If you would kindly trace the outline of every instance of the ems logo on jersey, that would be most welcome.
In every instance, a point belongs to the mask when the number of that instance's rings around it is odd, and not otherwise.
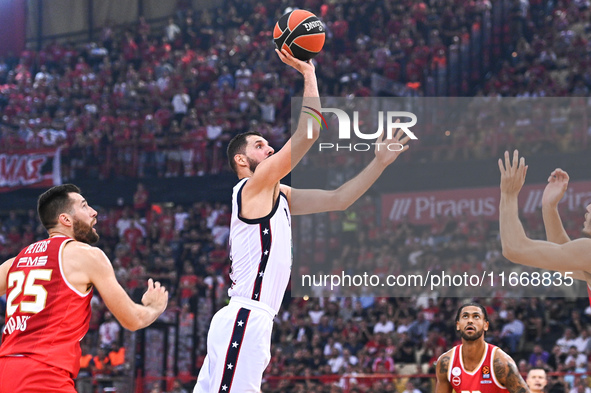
[[[453,368],[451,372],[453,376],[460,376],[461,374],[461,369],[457,366]]]
[[[48,256],[39,256],[34,258],[30,257],[22,257],[19,259],[17,263],[17,267],[35,267],[44,266],[47,264]]]
[[[490,378],[490,370],[489,366],[483,366],[482,369],[482,377],[486,379]]]
[[[461,380],[460,377],[457,376],[452,378],[452,384],[455,386],[459,386],[461,384]]]

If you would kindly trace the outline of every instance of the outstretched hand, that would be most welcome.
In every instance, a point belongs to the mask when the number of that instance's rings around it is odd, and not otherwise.
[[[548,183],[544,191],[542,199],[542,206],[551,207],[556,207],[564,195],[568,187],[569,177],[568,173],[561,169],[557,167],[550,175],[548,179]]]
[[[500,186],[502,194],[513,195],[518,195],[524,184],[528,166],[525,164],[525,160],[523,157],[519,158],[518,150],[515,150],[513,154],[513,161],[511,162],[508,150],[504,153],[504,166],[503,163],[503,159],[499,159],[498,163],[501,174],[501,179]]]
[[[144,294],[141,301],[144,306],[152,308],[157,311],[161,314],[166,308],[168,301],[168,293],[164,287],[157,280],[155,283],[151,277],[148,281],[148,289]]]
[[[284,63],[289,65],[295,69],[303,75],[308,72],[315,73],[315,68],[311,60],[305,61],[300,60],[291,55],[287,50],[283,49],[280,52],[277,48],[275,50],[279,57]]]
[[[409,148],[407,144],[410,139],[404,131],[400,129],[394,129],[392,133],[392,137],[390,140],[387,135],[384,141],[384,134],[388,132],[384,130],[384,131],[377,139],[375,143],[375,155],[378,161],[385,166],[392,164],[398,157],[401,154]],[[401,122],[397,118],[396,123]]]

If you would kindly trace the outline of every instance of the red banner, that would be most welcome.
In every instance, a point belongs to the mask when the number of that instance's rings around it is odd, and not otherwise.
[[[469,220],[473,220],[480,216],[490,220],[498,220],[499,214],[498,210],[500,194],[500,188],[496,187],[455,189],[451,190],[388,194],[382,196],[382,217],[384,221],[399,221],[405,219],[412,223],[419,224],[433,224],[439,216],[461,217],[465,215]],[[561,208],[572,210],[583,208],[591,202],[591,181],[570,182],[566,195],[561,202]],[[520,213],[526,215],[537,213],[541,205],[543,190],[547,184],[525,185],[519,196],[519,205]]]
[[[60,148],[56,149],[51,149],[20,151],[18,154],[14,153],[0,153],[0,192],[6,192],[25,187],[32,187],[47,188],[52,186],[61,184],[61,173]]]

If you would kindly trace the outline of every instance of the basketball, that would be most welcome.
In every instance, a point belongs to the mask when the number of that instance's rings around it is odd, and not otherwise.
[[[285,49],[295,57],[301,60],[309,60],[318,54],[324,45],[325,39],[325,28],[323,24],[313,13],[303,10],[294,10],[282,16],[275,25],[273,36],[277,49]]]

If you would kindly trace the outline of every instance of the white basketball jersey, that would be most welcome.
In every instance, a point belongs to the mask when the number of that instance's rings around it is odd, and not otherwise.
[[[228,292],[229,296],[243,297],[264,303],[269,306],[277,313],[279,309],[289,281],[292,261],[291,218],[288,202],[285,194],[281,193],[273,207],[272,211],[265,217],[257,219],[246,219],[240,217],[241,205],[241,192],[248,178],[244,178],[233,188],[231,226],[230,231],[230,258],[232,262],[230,277],[233,283]]]

